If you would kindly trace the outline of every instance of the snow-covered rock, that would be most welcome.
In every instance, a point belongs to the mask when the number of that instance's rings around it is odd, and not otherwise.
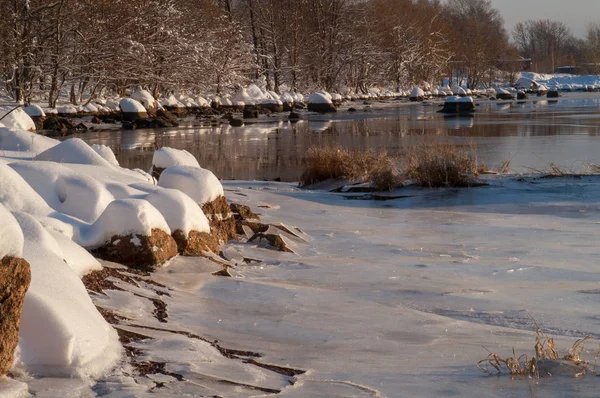
[[[185,150],[180,150],[167,147],[162,147],[154,152],[152,163],[154,167],[162,168],[164,169],[175,166],[188,166],[200,168],[200,166],[196,158],[192,154]]]
[[[115,166],[119,166],[118,160],[117,160],[115,155],[111,148],[105,145],[101,144],[93,144],[91,147],[94,151],[111,164]]]
[[[157,110],[159,105],[151,93],[139,86],[131,93],[130,98],[142,104],[146,111]]]
[[[85,142],[78,138],[73,138],[64,141],[39,154],[35,158],[35,160],[52,161],[54,162],[93,165],[108,167],[113,167],[112,164],[101,156]]]
[[[68,105],[65,105],[57,107],[57,112],[60,114],[70,115],[78,113],[79,111],[77,107],[71,104],[66,104]]]
[[[1,122],[5,127],[25,130],[30,131],[36,131],[36,125],[32,119],[22,108],[18,108],[13,110],[12,109],[0,109],[0,116]]]
[[[146,108],[139,102],[131,98],[122,98],[119,103],[119,107],[122,112],[128,114],[146,114]]]
[[[17,172],[44,200],[50,207],[61,213],[70,215],[89,223],[93,223],[102,213],[114,198],[102,183],[91,177],[74,171],[58,163],[40,161],[34,162],[22,161],[10,164],[11,168]]]
[[[171,189],[158,189],[153,192],[149,193],[144,199],[156,208],[163,216],[172,232],[181,231],[186,236],[192,231],[211,233],[208,220],[197,203],[188,196],[179,190]]]
[[[6,256],[11,256],[21,258],[22,256],[24,241],[23,233],[17,221],[6,207],[0,203],[0,218],[3,222],[0,222],[0,260]]]
[[[32,281],[25,298],[21,320],[19,352],[16,362],[31,372],[43,374],[47,376],[80,376],[98,377],[112,369],[120,359],[122,349],[116,332],[102,317],[93,304],[80,278],[63,260],[64,255],[56,241],[33,216],[23,213],[15,213],[15,217],[19,223],[25,238],[23,256],[31,265]]]
[[[417,87],[413,89],[410,95],[410,100],[413,101],[423,101],[425,97],[425,92],[420,88]]]
[[[0,127],[0,149],[6,152],[11,151],[18,152],[22,152],[27,156],[32,157],[57,145],[60,141],[21,129],[17,129],[4,127]]]
[[[307,107],[309,111],[318,112],[336,112],[336,109],[329,95],[326,95],[326,93],[318,92],[319,93],[314,93],[310,95],[306,101],[307,103]]]
[[[23,106],[23,110],[31,117],[44,117],[46,116],[44,111],[40,106],[35,104],[32,104],[24,107]]]
[[[162,172],[158,185],[165,188],[178,189],[193,199],[196,203],[201,204],[207,203],[212,201],[219,197],[224,195],[223,187],[218,179],[211,171],[197,167],[183,166],[176,166],[168,168]]]

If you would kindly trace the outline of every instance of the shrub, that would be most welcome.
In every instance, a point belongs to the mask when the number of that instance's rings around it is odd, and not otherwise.
[[[405,168],[404,175],[418,185],[425,187],[467,187],[475,185],[478,172],[478,164],[475,155],[475,145],[473,144],[466,146],[435,144],[422,144],[408,151],[405,160]]]

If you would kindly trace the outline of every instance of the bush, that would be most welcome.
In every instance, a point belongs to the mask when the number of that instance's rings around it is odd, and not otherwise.
[[[352,182],[370,182],[378,191],[390,191],[402,183],[402,179],[397,169],[395,160],[383,152],[378,154],[371,150],[363,153],[355,153],[337,146],[335,147],[311,147],[304,161],[304,170],[300,179],[300,186],[302,187],[330,179],[346,179]]]
[[[409,150],[405,158],[404,175],[418,185],[425,187],[469,187],[476,184],[476,178],[478,174],[478,164],[475,155],[475,147],[473,143],[467,146],[433,144],[423,144]]]

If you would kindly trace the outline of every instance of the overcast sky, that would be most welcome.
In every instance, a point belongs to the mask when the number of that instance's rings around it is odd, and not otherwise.
[[[531,19],[549,19],[561,21],[568,25],[575,36],[580,37],[584,37],[588,23],[593,22],[600,22],[600,0],[491,0],[493,7],[500,11],[505,19],[507,31],[511,33],[514,26],[517,22]]]

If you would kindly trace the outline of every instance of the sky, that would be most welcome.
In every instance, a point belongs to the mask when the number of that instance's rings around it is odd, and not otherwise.
[[[507,30],[510,34],[514,26],[517,22],[532,19],[549,19],[561,21],[568,25],[574,35],[581,38],[585,36],[587,25],[591,22],[596,22],[600,23],[600,0],[491,0],[493,7],[497,9],[503,16],[505,20]]]

